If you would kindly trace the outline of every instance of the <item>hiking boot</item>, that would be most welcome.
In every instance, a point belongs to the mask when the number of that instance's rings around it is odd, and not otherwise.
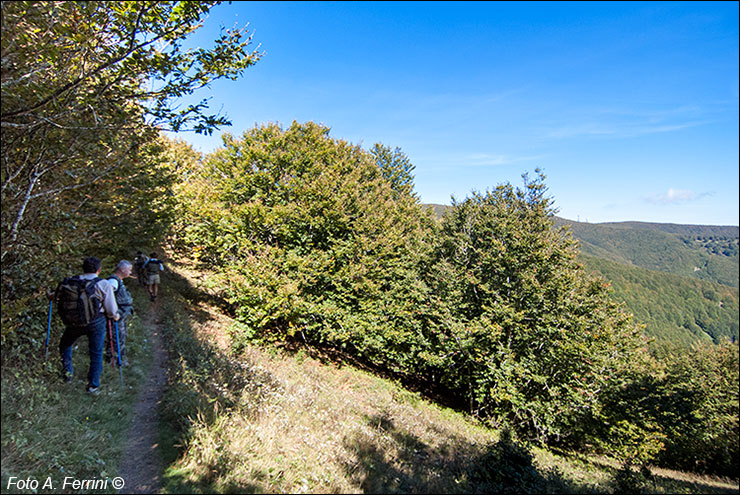
[[[64,372],[62,378],[64,383],[71,383],[73,380],[73,376],[72,374],[68,372]]]
[[[99,393],[100,387],[94,387],[90,385],[88,385],[86,389],[86,392],[90,395],[92,395],[97,396]]]

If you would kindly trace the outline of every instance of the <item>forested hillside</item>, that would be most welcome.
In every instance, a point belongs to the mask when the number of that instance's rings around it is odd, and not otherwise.
[[[685,389],[682,380],[700,373],[714,351],[736,349],[736,344],[695,348],[691,364],[665,347],[657,360],[646,352],[641,327],[621,306],[607,282],[580,267],[576,242],[567,230],[557,228],[542,174],[533,180],[524,175],[524,188],[501,183],[495,190],[456,202],[438,224],[413,193],[413,167],[403,153],[379,144],[367,151],[330,136],[327,127],[294,122],[288,129],[265,124],[225,140],[225,146],[202,160],[181,146],[179,163],[191,163],[191,173],[175,187],[179,210],[170,239],[176,249],[218,272],[207,281],[211,293],[229,303],[239,323],[229,331],[236,350],[255,340],[264,342],[289,341],[347,352],[371,366],[427,388],[460,404],[492,426],[509,425],[518,436],[545,444],[583,448],[586,444],[637,463],[652,459],[677,467],[694,456],[686,441],[706,435],[701,420],[690,433],[681,426],[706,406],[685,404],[682,394],[708,401],[713,393]],[[693,386],[725,388],[713,379],[692,381]],[[717,361],[732,366],[734,357]],[[722,427],[734,431],[734,419]],[[707,446],[707,451],[733,453]],[[663,401],[664,394],[679,394]]]
[[[739,265],[738,260],[738,227],[699,226],[643,223],[635,222],[592,224],[559,219],[557,225],[568,225],[580,243],[581,251],[585,254],[625,264],[713,282],[738,288]]]
[[[603,275],[613,285],[615,297],[624,302],[634,314],[636,319],[646,325],[646,334],[655,337],[660,341],[671,341],[688,345],[701,339],[718,343],[724,339],[738,340],[738,289],[719,284],[618,263],[609,260],[582,254],[581,259],[587,268]]]
[[[718,343],[723,338],[738,339],[738,227],[724,226],[703,226],[645,223],[635,222],[590,224],[558,219],[556,224],[568,226],[579,241],[583,261],[588,268],[601,274],[613,284],[617,299],[624,301],[639,321],[646,325],[646,333],[659,339],[685,343],[708,338]]]
[[[3,2],[2,7],[2,357],[3,399],[26,404],[31,415],[38,393],[55,408],[67,395],[45,391],[44,383],[60,379],[51,361],[38,364],[49,321],[47,293],[65,276],[79,273],[83,257],[98,256],[107,271],[140,249],[164,249],[209,274],[193,298],[208,296],[233,322],[212,332],[228,334],[233,367],[240,368],[247,347],[304,346],[312,350],[345,355],[369,370],[424,389],[441,402],[452,403],[472,419],[523,444],[613,457],[630,469],[647,463],[737,477],[738,471],[738,344],[720,340],[729,333],[697,318],[683,322],[689,333],[700,327],[720,343],[698,342],[691,351],[649,348],[640,325],[604,278],[583,267],[576,237],[557,224],[544,173],[523,174],[519,186],[506,181],[454,203],[439,223],[414,192],[414,166],[401,149],[378,143],[369,149],[332,135],[329,128],[318,123],[261,124],[225,137],[222,146],[205,157],[183,142],[166,138],[161,129],[210,131],[228,122],[223,117],[207,114],[205,104],[180,109],[174,99],[219,78],[235,78],[262,56],[247,50],[250,40],[243,31],[224,31],[212,49],[183,50],[182,42],[206,16],[213,2]],[[26,455],[28,443],[44,442],[34,433],[14,434],[26,424],[20,412],[3,422],[3,460],[10,458],[15,469],[44,466],[46,446]],[[185,412],[177,418],[185,426],[216,412],[223,383],[212,383],[193,398],[191,387],[172,387],[170,401]],[[699,268],[717,279],[727,276],[723,260],[738,254],[701,254],[715,245],[703,238],[708,247],[676,249],[667,266],[705,261]],[[723,322],[737,315],[737,296],[717,286],[701,285],[703,297],[717,303],[715,312],[699,300],[700,311]],[[183,360],[175,364],[172,379],[198,382],[212,375],[203,353],[194,352],[192,373]],[[626,250],[625,260],[638,259],[638,249]],[[607,252],[608,243],[592,238],[594,246]],[[651,255],[643,263],[661,264],[660,257]],[[644,239],[634,228],[625,238]],[[87,470],[97,462],[86,457]]]

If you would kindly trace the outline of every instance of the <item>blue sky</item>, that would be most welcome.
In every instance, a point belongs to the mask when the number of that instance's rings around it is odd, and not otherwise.
[[[484,191],[505,182],[521,186],[521,175],[541,167],[560,217],[590,222],[631,221],[738,226],[739,155],[738,2],[625,3],[373,2],[237,2],[215,6],[192,42],[206,47],[221,29],[249,24],[254,46],[265,55],[237,81],[219,81],[197,92],[197,100],[210,96],[210,107],[227,115],[234,125],[223,130],[236,136],[260,123],[320,122],[331,128],[331,135],[369,148],[376,142],[403,149],[415,166],[415,187],[423,202],[449,204],[451,196],[462,200],[473,190]],[[178,135],[205,153],[221,146],[220,131],[209,137],[188,133]]]

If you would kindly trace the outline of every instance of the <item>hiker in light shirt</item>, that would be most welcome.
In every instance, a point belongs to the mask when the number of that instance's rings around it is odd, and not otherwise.
[[[109,282],[99,277],[102,265],[101,260],[95,257],[88,257],[83,262],[83,274],[78,276],[65,279],[57,290],[58,308],[66,327],[60,341],[59,348],[62,360],[65,382],[71,382],[73,375],[72,351],[75,343],[78,338],[84,335],[88,337],[90,364],[88,374],[87,392],[91,394],[97,394],[100,386],[100,380],[103,364],[103,350],[106,325],[106,317],[116,321],[120,318],[113,290]],[[80,313],[73,299],[60,299],[62,284],[70,285],[75,284],[84,287],[90,297],[91,305],[95,312],[86,323],[78,323],[73,320]]]
[[[128,366],[128,359],[126,353],[126,344],[128,323],[134,312],[132,296],[124,284],[123,280],[132,276],[133,264],[126,260],[121,260],[118,264],[115,272],[111,275],[107,279],[111,286],[114,293],[120,318],[118,322],[118,338],[116,342],[116,335],[111,332],[111,337],[105,347],[106,359],[110,360],[114,356],[120,352],[121,366]]]

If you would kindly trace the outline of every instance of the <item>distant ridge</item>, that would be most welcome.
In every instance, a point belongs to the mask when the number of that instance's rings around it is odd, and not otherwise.
[[[555,222],[556,226],[569,225],[583,225],[600,226],[618,228],[628,228],[648,230],[657,230],[668,233],[680,235],[717,236],[735,238],[740,237],[740,226],[724,225],[704,225],[663,223],[632,221],[592,223],[575,221],[555,216]],[[441,218],[444,214],[452,206],[440,204],[428,203],[422,206],[432,208],[437,217]]]
[[[425,204],[422,206],[432,209],[435,215],[438,219],[442,218],[442,217],[447,210],[447,209],[452,208],[448,205],[434,204]]]
[[[666,224],[639,222],[615,222],[594,224],[577,222],[556,217],[555,227],[568,226],[576,239],[580,241],[582,253],[620,263],[713,282],[738,288],[738,236],[739,230],[737,226],[711,226]]]
[[[698,235],[707,236],[738,237],[740,232],[740,227],[736,226],[708,225],[681,224],[665,223],[658,223],[634,221],[594,223],[583,222],[579,222],[559,217],[555,217],[557,226],[569,224],[591,225],[618,228],[629,228],[649,230],[659,230],[667,233],[681,235]]]

